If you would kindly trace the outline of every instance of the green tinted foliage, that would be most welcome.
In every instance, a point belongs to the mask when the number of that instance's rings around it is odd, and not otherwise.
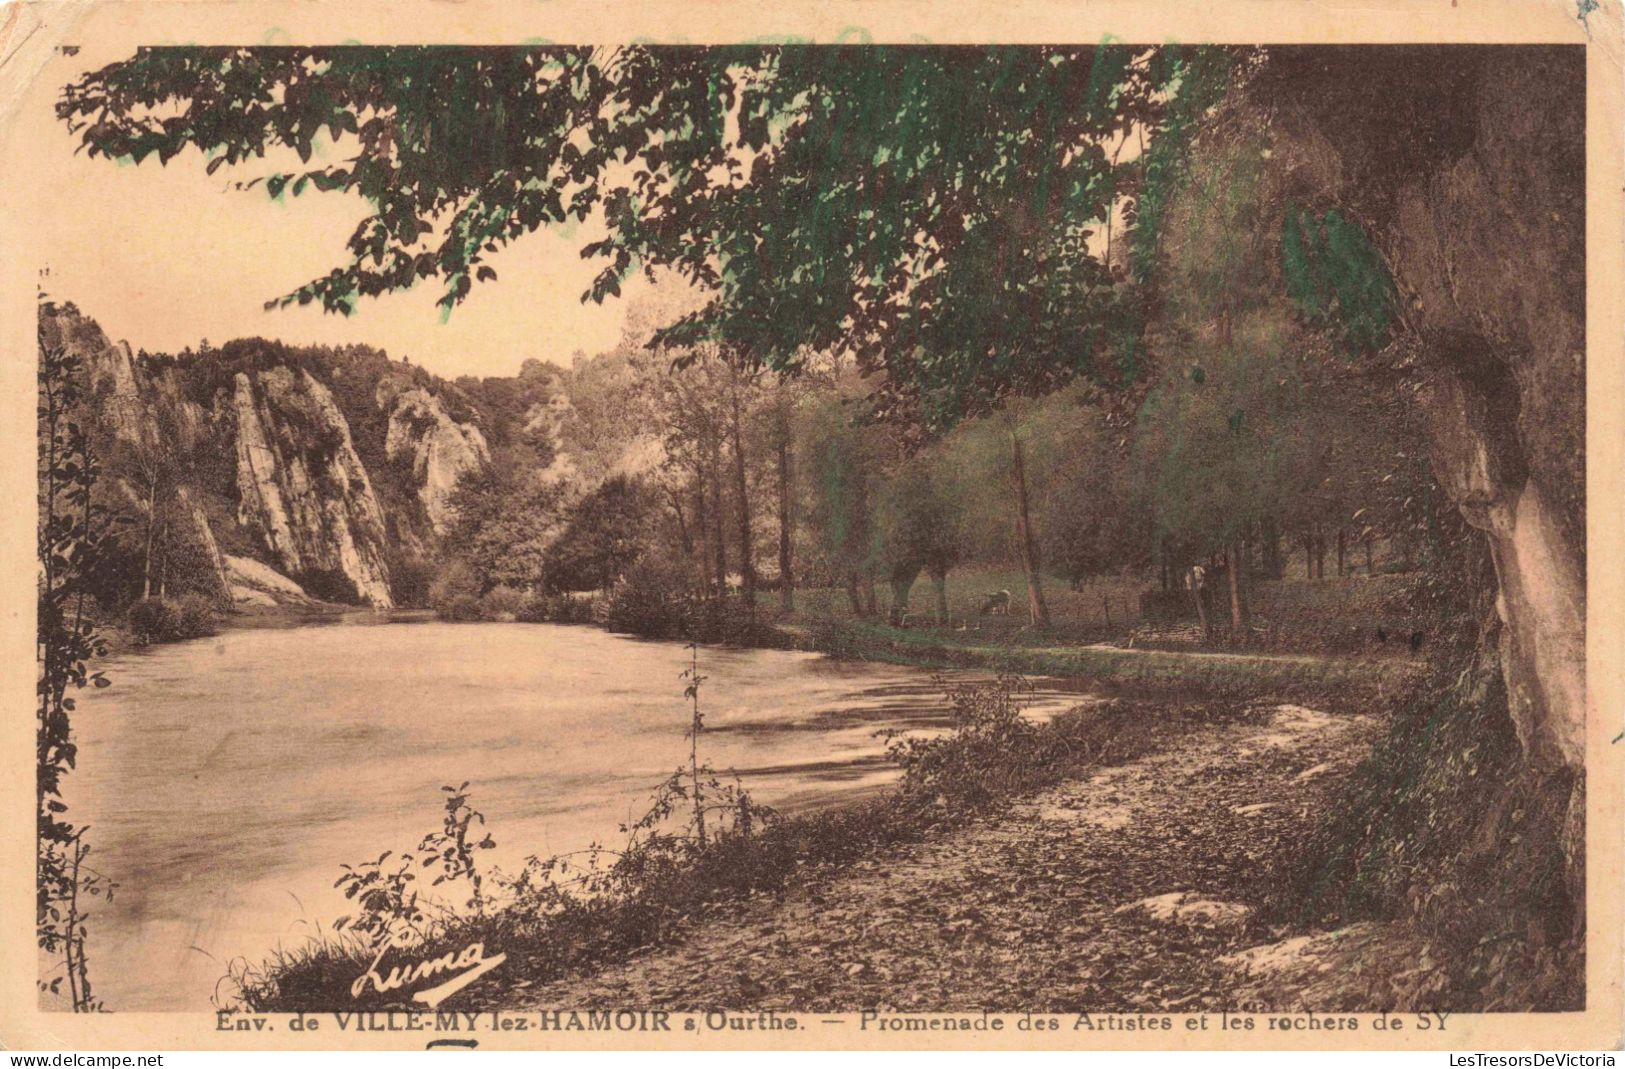
[[[1289,203],[1282,214],[1281,259],[1287,294],[1309,322],[1337,333],[1351,350],[1369,352],[1382,347],[1389,338],[1395,307],[1394,287],[1386,266],[1362,228],[1333,209],[1318,218]]]
[[[880,555],[874,513],[876,490],[881,476],[874,429],[867,421],[866,405],[835,393],[820,397],[802,411],[798,467],[809,503],[803,514],[823,563],[833,572],[864,572],[874,565]]]
[[[877,515],[884,558],[894,579],[911,578],[922,570],[934,577],[944,576],[957,564],[963,553],[961,532],[962,506],[951,493],[951,484],[940,469],[942,457],[935,451],[924,451],[906,460],[889,475],[882,487]]]
[[[1081,391],[1067,390],[1045,399],[1022,418],[1033,511],[1045,564],[1075,582],[1143,559],[1149,552],[1151,533],[1144,495],[1137,492],[1131,454],[1121,432],[1112,430],[1103,408]]]
[[[1212,338],[1193,339],[1181,350],[1186,360],[1170,365],[1142,411],[1136,433],[1158,534],[1196,551],[1213,551],[1243,537],[1267,516],[1280,515],[1289,503],[1314,492],[1325,475],[1325,447],[1315,415],[1316,405],[1299,370],[1305,341],[1280,307],[1258,311],[1235,323],[1229,345]]]
[[[1173,51],[1158,53],[1152,77],[1156,83],[1174,87],[1172,99],[1139,164],[1140,181],[1134,197],[1124,208],[1124,218],[1130,229],[1130,260],[1135,281],[1144,283],[1153,279],[1159,246],[1163,238],[1170,202],[1183,186],[1192,140],[1205,113],[1221,99],[1234,69],[1234,59],[1223,50],[1207,49],[1184,53]]]

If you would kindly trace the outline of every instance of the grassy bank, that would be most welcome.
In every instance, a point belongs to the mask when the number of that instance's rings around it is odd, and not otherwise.
[[[1155,650],[1059,644],[1043,635],[1029,635],[1014,641],[990,641],[980,632],[902,629],[871,621],[815,620],[781,624],[776,629],[785,644],[845,658],[936,668],[962,668],[1089,680],[1107,689],[1236,700],[1267,697],[1287,701],[1311,701],[1340,708],[1384,702],[1412,687],[1421,673],[1421,664],[1392,657],[1355,657],[1327,655]]]

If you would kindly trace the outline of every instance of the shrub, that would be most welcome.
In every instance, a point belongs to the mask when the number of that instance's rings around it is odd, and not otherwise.
[[[520,611],[526,604],[526,598],[523,593],[510,586],[498,585],[486,593],[480,601],[480,614],[483,619],[511,621],[517,618]]]
[[[1019,676],[1002,673],[989,682],[960,684],[945,687],[953,710],[954,733],[942,737],[894,740],[888,749],[889,756],[904,769],[903,792],[925,798],[952,811],[978,810],[1016,785],[1033,781],[1034,764],[1054,758],[1054,746],[1044,744],[1045,731],[1021,714],[1030,697],[1033,687]]]
[[[138,642],[143,644],[168,641],[173,629],[174,606],[163,598],[149,597],[137,602],[130,607],[128,614],[128,623]]]
[[[176,601],[159,597],[149,597],[135,603],[129,610],[128,623],[138,642],[145,644],[156,642],[171,642],[215,634],[214,606],[208,598],[197,594],[189,594]]]
[[[361,600],[351,578],[340,570],[312,568],[299,571],[291,576],[308,595],[321,600],[341,604],[360,604]]]
[[[175,613],[176,637],[181,639],[208,636],[216,633],[215,619],[213,602],[206,596],[199,594],[187,594],[179,600]]]
[[[1567,772],[1532,772],[1524,766],[1495,645],[1487,643],[1453,674],[1446,669],[1399,707],[1386,736],[1344,784],[1339,802],[1290,857],[1270,907],[1277,919],[1335,928],[1363,920],[1405,918],[1427,939],[1432,971],[1417,971],[1432,998],[1449,991],[1487,1009],[1573,1010],[1584,1006],[1582,872],[1569,872],[1564,845],[1575,783]]]
[[[612,631],[654,638],[700,638],[693,626],[693,599],[689,593],[685,566],[664,554],[649,553],[631,565],[606,594],[604,607],[605,625]]]
[[[424,608],[430,605],[430,590],[435,577],[433,564],[418,556],[399,555],[390,560],[388,565],[391,579],[391,593],[397,605],[402,608]]]
[[[520,622],[541,623],[591,624],[594,619],[595,597],[576,597],[566,594],[549,595],[540,591],[533,591],[526,598],[515,616]]]
[[[463,620],[479,618],[478,602],[481,591],[478,578],[471,567],[464,562],[453,560],[443,567],[429,588],[429,604],[441,618]]]
[[[481,620],[483,614],[480,599],[469,594],[459,593],[436,606],[436,613],[442,619],[455,622],[465,622]]]

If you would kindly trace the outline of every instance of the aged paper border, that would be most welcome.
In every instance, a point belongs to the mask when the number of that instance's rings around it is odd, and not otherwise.
[[[498,43],[540,38],[574,42],[650,41],[712,43],[792,35],[819,43],[841,41],[975,43],[1091,42],[1336,43],[1583,43],[1587,45],[1587,185],[1589,635],[1587,1009],[1581,1013],[1454,1015],[1445,1031],[1375,1031],[1364,1014],[1359,1032],[1184,1031],[1177,1013],[1174,1032],[1020,1032],[1011,1016],[1003,1032],[880,1033],[860,1031],[856,1015],[837,1026],[818,1023],[827,1015],[801,1014],[802,1032],[477,1032],[481,1048],[925,1049],[1216,1049],[1220,1048],[1615,1049],[1621,1044],[1622,778],[1625,661],[1616,650],[1625,630],[1625,543],[1618,526],[1625,486],[1625,335],[1621,317],[1625,267],[1621,2],[1606,0],[1581,24],[1575,0],[1195,0],[1075,2],[939,0],[790,0],[784,3],[690,0],[529,2],[212,0],[41,0],[0,9],[0,503],[0,690],[7,712],[0,725],[0,890],[0,1047],[15,1049],[421,1049],[433,1033],[340,1031],[330,1023],[317,1034],[290,1032],[287,1016],[271,1016],[272,1031],[249,1035],[218,1031],[212,1013],[122,1013],[83,1016],[40,1012],[34,986],[32,777],[23,755],[31,752],[33,687],[34,287],[52,238],[31,222],[33,198],[51,195],[51,181],[28,149],[54,123],[49,106],[64,78],[56,47],[88,40],[129,46],[160,43]]]

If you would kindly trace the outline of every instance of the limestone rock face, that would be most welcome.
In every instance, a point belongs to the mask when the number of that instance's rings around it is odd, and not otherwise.
[[[266,564],[249,558],[226,556],[224,560],[232,599],[235,604],[267,606],[284,605],[309,605],[315,603],[299,585]]]
[[[409,465],[419,498],[435,534],[444,534],[455,516],[449,499],[464,472],[481,469],[490,463],[490,455],[486,440],[477,426],[454,421],[438,397],[419,387],[398,393],[391,402],[385,449],[387,458],[393,463]]]
[[[1390,53],[1377,69],[1355,54],[1283,55],[1280,84],[1293,86],[1272,127],[1274,158],[1285,173],[1285,195],[1303,204],[1336,206],[1362,220],[1388,259],[1407,325],[1420,347],[1424,408],[1435,474],[1469,523],[1487,535],[1497,574],[1502,662],[1512,716],[1527,755],[1536,766],[1582,769],[1585,711],[1585,465],[1584,108],[1584,59],[1555,48],[1471,53],[1460,64],[1438,65],[1423,51]],[[1393,107],[1345,107],[1344,83]],[[1422,98],[1431,106],[1397,123],[1385,117]]]
[[[83,366],[90,394],[116,437],[123,441],[138,445],[151,442],[154,430],[139,384],[134,357],[127,342],[111,342],[96,321],[72,311],[64,311],[57,314],[42,314],[40,318],[41,345],[56,347],[78,356]]]
[[[358,601],[379,608],[395,607],[389,561],[431,559],[453,518],[451,495],[463,474],[490,465],[479,409],[453,385],[376,353],[312,354],[260,339],[241,339],[194,353],[138,357],[71,304],[42,304],[39,318],[40,344],[77,356],[83,389],[81,421],[89,428],[104,472],[98,499],[144,532],[157,527],[164,545],[152,560],[175,560],[169,542],[184,546],[187,585],[224,603],[299,604]],[[262,573],[248,582],[245,570],[258,567],[279,578],[287,590]]]
[[[304,371],[280,366],[234,375],[231,405],[235,420],[239,522],[259,536],[287,574],[337,573],[353,585],[356,595],[375,608],[393,608],[386,557],[386,527],[367,472],[356,453],[347,423],[326,387]]]

